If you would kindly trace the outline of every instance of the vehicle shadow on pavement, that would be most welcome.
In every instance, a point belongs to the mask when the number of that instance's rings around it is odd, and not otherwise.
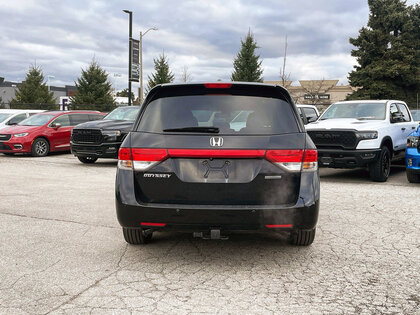
[[[234,232],[225,233],[221,232],[222,236],[227,236],[227,239],[214,240],[201,238],[193,237],[192,232],[155,232],[151,243],[144,246],[151,246],[174,242],[188,242],[194,245],[207,246],[207,245],[212,246],[216,244],[221,245],[226,245],[231,248],[243,243],[245,245],[257,244],[261,245],[261,243],[269,245],[292,247],[288,242],[289,232],[249,232],[243,231]]]
[[[293,246],[288,243],[288,237],[287,233],[236,233],[230,234],[228,240],[206,240],[198,238],[194,238],[191,233],[161,232],[163,233],[155,233],[150,244],[139,246],[129,246],[126,255],[126,262],[136,265],[145,263],[143,262],[163,261],[173,264],[186,264],[191,267],[195,265],[200,266],[201,263],[205,263],[210,268],[230,268],[232,267],[237,268],[243,266],[246,270],[250,266],[256,266],[257,269],[274,269],[276,265],[294,261],[306,253],[312,252],[316,247],[308,246]],[[264,268],[268,263],[272,267]]]
[[[360,168],[352,169],[340,169],[324,168],[320,168],[320,177],[321,181],[336,182],[347,182],[351,183],[360,182],[371,182],[369,175],[369,170]],[[405,174],[405,169],[406,169],[404,165],[393,165],[390,172],[389,179],[390,181],[395,177],[399,177]]]
[[[64,156],[69,155],[72,153],[69,151],[60,151],[58,152],[51,152],[47,154],[49,155],[42,157],[34,157],[29,153],[16,153],[12,155],[7,155],[0,153],[0,157],[9,158],[11,159],[16,158],[34,158],[32,159],[46,158],[56,156]]]
[[[84,164],[80,162],[76,159],[76,163],[80,165],[81,167],[96,168],[116,168],[118,163],[118,161],[116,160],[105,160],[101,161],[101,160],[94,162],[96,163],[88,164]]]

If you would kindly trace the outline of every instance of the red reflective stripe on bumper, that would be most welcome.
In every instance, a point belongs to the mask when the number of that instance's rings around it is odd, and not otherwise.
[[[155,223],[145,222],[141,222],[140,225],[143,226],[149,226],[162,227],[166,226],[166,223]]]
[[[273,225],[266,225],[267,228],[292,228],[293,226],[293,224],[277,224]]]

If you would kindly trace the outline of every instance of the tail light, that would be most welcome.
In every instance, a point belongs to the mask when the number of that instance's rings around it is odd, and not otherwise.
[[[201,158],[209,157],[216,158],[263,158],[265,152],[265,158],[271,162],[288,171],[294,172],[307,171],[316,171],[318,166],[317,159],[317,150],[267,150],[266,152],[263,150],[201,150],[179,149],[154,149],[132,148],[120,148],[118,166],[121,169],[141,171],[145,171],[154,165],[163,161],[170,157],[178,157]]]
[[[123,169],[133,170],[132,169],[132,160],[131,149],[129,148],[121,148],[119,149],[118,158],[118,168]]]
[[[420,137],[413,136],[409,136],[407,139],[407,147],[410,147],[415,148],[419,146],[420,141]]]
[[[167,149],[151,149],[129,148],[120,148],[119,154],[119,158],[118,167],[121,169],[126,169],[140,171],[144,171],[148,169],[154,165],[165,160],[168,156]]]
[[[266,155],[266,159],[277,165],[282,168],[288,171],[294,172],[305,171],[313,171],[317,170],[317,150],[267,150]]]
[[[302,171],[313,171],[317,170],[318,166],[318,162],[317,161],[318,159],[317,150],[305,150],[304,153],[303,163],[302,167]]]

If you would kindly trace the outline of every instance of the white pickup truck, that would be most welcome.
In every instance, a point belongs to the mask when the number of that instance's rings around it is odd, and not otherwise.
[[[403,102],[396,100],[358,100],[356,101],[345,101],[332,104],[321,116],[316,122],[306,125],[306,130],[318,149],[318,160],[320,165],[335,168],[352,168],[368,166],[371,180],[382,182],[387,181],[390,171],[391,160],[403,159],[408,136],[419,124],[413,120],[407,105]]]

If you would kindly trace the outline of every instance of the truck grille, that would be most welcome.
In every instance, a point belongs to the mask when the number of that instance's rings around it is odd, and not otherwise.
[[[354,131],[347,131],[329,130],[327,131],[308,131],[308,133],[315,145],[320,148],[324,147],[340,147],[344,149],[355,149],[358,141],[356,135]]]
[[[0,134],[0,141],[7,141],[11,139],[11,134]]]
[[[73,129],[72,137],[72,141],[75,143],[91,143],[98,144],[102,143],[102,134],[100,130],[86,129]]]

